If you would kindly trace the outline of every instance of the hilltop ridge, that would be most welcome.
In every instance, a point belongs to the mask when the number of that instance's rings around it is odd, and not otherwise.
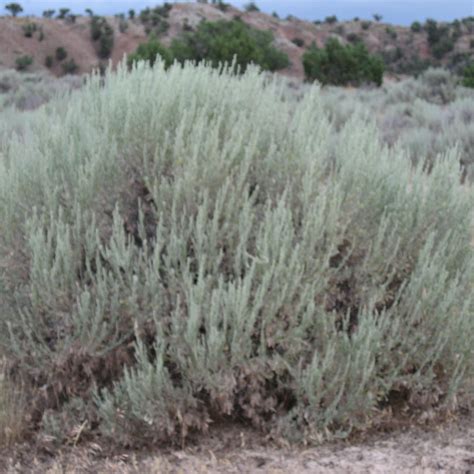
[[[105,18],[113,31],[114,40],[110,53],[110,58],[114,64],[133,51],[159,25],[159,39],[166,44],[181,33],[193,29],[203,20],[231,20],[237,16],[252,27],[273,32],[276,47],[288,54],[292,65],[282,73],[290,77],[303,78],[303,69],[301,57],[307,47],[314,42],[321,47],[329,37],[335,37],[344,43],[362,41],[370,51],[380,54],[384,59],[388,71],[403,74],[413,74],[430,65],[442,65],[453,69],[472,60],[474,56],[474,16],[447,24],[418,24],[421,28],[414,28],[390,25],[382,22],[359,20],[340,22],[333,16],[322,22],[310,22],[291,17],[282,19],[257,11],[244,12],[230,5],[222,8],[217,5],[198,3],[170,4],[169,10],[159,7],[148,9],[152,19],[151,24],[143,21],[143,16],[138,13],[133,20],[120,15]],[[75,67],[70,72],[86,73],[106,62],[108,58],[99,58],[96,46],[91,37],[91,17],[72,15],[69,19],[53,19],[33,17],[0,17],[0,68],[14,68],[19,57],[30,56],[34,60],[28,70],[49,70],[56,75],[62,75],[67,69],[59,62],[48,58],[54,58],[57,48],[64,48],[69,61],[73,60]]]

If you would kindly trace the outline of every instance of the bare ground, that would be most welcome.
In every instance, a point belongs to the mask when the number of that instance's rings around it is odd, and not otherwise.
[[[50,456],[43,450],[34,452],[26,446],[11,449],[0,457],[0,472],[8,474],[39,473],[60,474],[112,473],[125,474],[252,473],[272,474],[287,473],[427,473],[454,473],[465,474],[474,473],[474,417],[470,415],[453,422],[443,424],[433,428],[413,427],[386,434],[373,434],[356,442],[340,442],[309,449],[297,449],[265,441],[256,433],[248,430],[229,427],[218,429],[196,446],[174,451],[161,449],[157,446],[156,452],[136,452],[124,451],[109,457],[105,456],[97,443],[78,447],[72,447]]]

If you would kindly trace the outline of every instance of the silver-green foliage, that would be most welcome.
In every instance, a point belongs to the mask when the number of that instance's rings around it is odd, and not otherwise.
[[[350,91],[339,88],[326,89],[323,95],[326,110],[330,115],[336,127],[341,127],[352,115],[355,109],[364,109],[366,114],[375,116],[383,141],[390,145],[397,143],[408,151],[410,158],[415,162],[425,162],[430,166],[436,158],[455,146],[459,148],[458,158],[462,169],[464,179],[474,182],[474,156],[472,152],[474,145],[474,92],[456,84],[456,78],[447,71],[440,69],[429,69],[417,79],[409,78],[398,83],[385,85],[382,89]]]
[[[241,78],[202,66],[149,67],[140,62],[130,73],[123,66],[104,80],[93,76],[83,90],[71,97],[66,110],[58,105],[37,111],[38,116],[21,136],[13,137],[3,148],[0,172],[0,342],[7,357],[31,384],[41,386],[50,410],[67,413],[68,404],[86,403],[91,420],[116,441],[169,440],[175,433],[183,438],[224,416],[248,419],[258,427],[278,430],[288,437],[316,441],[330,431],[341,432],[376,422],[381,407],[395,391],[405,394],[407,407],[432,408],[450,403],[474,376],[473,253],[470,245],[473,189],[460,186],[456,148],[438,158],[429,176],[419,166],[413,169],[402,150],[381,146],[375,125],[355,115],[335,134],[317,87],[311,87],[300,102],[286,101],[284,88],[251,69]]]

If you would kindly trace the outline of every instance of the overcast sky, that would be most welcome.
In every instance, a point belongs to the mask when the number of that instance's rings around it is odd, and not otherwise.
[[[257,4],[261,10],[270,13],[275,11],[282,17],[291,14],[300,18],[311,20],[323,19],[327,16],[335,14],[340,20],[351,19],[356,16],[363,18],[371,18],[372,14],[377,13],[383,15],[384,21],[399,24],[409,24],[415,20],[424,20],[428,18],[433,18],[439,21],[445,20],[450,21],[454,19],[469,16],[474,16],[474,0],[257,0]],[[76,13],[82,14],[85,8],[90,8],[98,14],[111,14],[125,12],[132,8],[138,11],[147,6],[154,6],[164,2],[140,0],[136,1],[128,0],[17,0],[24,8],[24,14],[31,14],[40,15],[44,9],[57,9],[63,7],[68,7]],[[239,7],[249,2],[248,0],[226,0]]]

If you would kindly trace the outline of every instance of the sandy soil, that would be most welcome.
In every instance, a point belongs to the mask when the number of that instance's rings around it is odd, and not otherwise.
[[[356,443],[342,442],[309,449],[298,449],[266,443],[255,433],[235,428],[216,430],[215,434],[203,440],[198,447],[189,447],[183,450],[140,453],[123,452],[109,458],[104,456],[100,446],[96,444],[73,448],[49,458],[44,451],[37,453],[28,452],[25,447],[5,453],[0,459],[0,465],[6,466],[0,472],[9,474],[32,473],[67,474],[105,473],[132,474],[251,473],[273,474],[286,473],[367,473],[393,474],[410,473],[454,473],[465,474],[474,473],[474,416],[469,416],[458,421],[440,426],[436,429],[411,428],[393,433],[372,435]]]

